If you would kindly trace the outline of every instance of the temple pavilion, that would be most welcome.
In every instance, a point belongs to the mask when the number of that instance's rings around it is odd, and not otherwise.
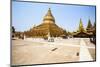
[[[81,18],[80,20],[79,27],[76,33],[75,31],[73,34],[74,37],[84,37],[82,38],[87,37],[93,37],[95,33],[95,27],[93,27],[90,20],[89,19],[88,24],[86,30],[83,26]],[[93,34],[93,32],[94,32],[94,33]]]
[[[26,38],[27,37],[47,37],[49,33],[50,38],[51,37],[59,37],[63,35],[64,36],[66,36],[66,31],[61,28],[55,23],[55,19],[53,15],[52,14],[51,9],[49,8],[47,13],[46,14],[43,18],[43,20],[41,24],[37,26],[36,26],[31,29],[27,31],[25,31]]]

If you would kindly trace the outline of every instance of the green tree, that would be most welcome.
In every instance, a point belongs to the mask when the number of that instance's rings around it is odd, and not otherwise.
[[[92,27],[96,28],[96,22],[94,22],[94,26]]]
[[[13,25],[12,28],[12,33],[15,33],[15,29]]]

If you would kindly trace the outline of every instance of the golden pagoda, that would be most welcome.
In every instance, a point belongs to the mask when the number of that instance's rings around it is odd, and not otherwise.
[[[43,21],[40,25],[34,27],[28,31],[25,32],[25,35],[28,37],[47,37],[48,33],[49,33],[51,37],[58,37],[62,35],[66,35],[65,34],[64,30],[55,24],[55,20],[54,16],[53,16],[50,8],[49,7],[47,14],[44,16]]]

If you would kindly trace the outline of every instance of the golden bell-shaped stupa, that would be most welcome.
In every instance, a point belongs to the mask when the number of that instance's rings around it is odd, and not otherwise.
[[[47,13],[44,17],[43,19],[43,23],[55,23],[55,19],[52,14],[51,11],[50,7]]]

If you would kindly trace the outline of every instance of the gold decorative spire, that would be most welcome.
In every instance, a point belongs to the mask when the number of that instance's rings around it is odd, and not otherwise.
[[[84,32],[84,29],[81,18],[80,21],[79,28],[79,32]]]
[[[55,20],[51,12],[51,9],[49,7],[47,14],[44,16],[43,23],[55,23]]]

